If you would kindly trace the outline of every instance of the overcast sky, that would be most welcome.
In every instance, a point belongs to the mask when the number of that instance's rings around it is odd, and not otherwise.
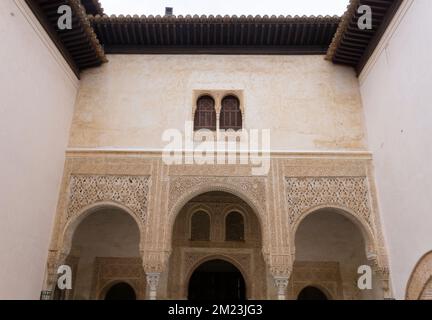
[[[158,0],[100,0],[105,11],[105,14],[111,15],[128,14],[163,15],[165,11],[165,7],[173,7],[175,15],[197,14],[230,15],[284,15],[342,15],[346,9],[349,0]]]

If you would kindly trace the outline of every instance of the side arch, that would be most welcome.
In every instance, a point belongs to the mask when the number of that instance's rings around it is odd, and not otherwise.
[[[77,214],[68,221],[66,223],[63,228],[58,248],[63,255],[68,255],[71,249],[73,236],[76,230],[83,220],[91,214],[104,209],[118,209],[127,214],[135,221],[139,231],[140,237],[140,248],[142,247],[143,237],[142,238],[143,227],[142,222],[131,209],[119,203],[111,201],[102,201],[91,204],[85,207]]]
[[[415,266],[411,274],[406,287],[406,300],[418,300],[422,298],[424,292],[429,286],[432,279],[432,251],[429,251],[421,257]]]
[[[369,225],[364,221],[357,216],[354,211],[349,208],[343,206],[337,205],[323,205],[315,206],[303,211],[291,228],[291,241],[293,248],[292,253],[295,257],[295,239],[298,228],[304,220],[308,216],[319,213],[319,211],[326,209],[333,210],[338,214],[342,215],[348,219],[358,227],[362,234],[365,244],[365,249],[366,257],[370,260],[375,260],[378,254],[378,250],[373,232]]]

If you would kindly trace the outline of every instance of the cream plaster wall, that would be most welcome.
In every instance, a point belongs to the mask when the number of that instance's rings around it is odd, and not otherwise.
[[[108,55],[109,63],[84,73],[74,116],[69,146],[75,148],[86,147],[162,149],[167,143],[161,139],[164,130],[172,128],[183,130],[187,120],[192,120],[193,96],[194,90],[243,90],[246,129],[271,129],[271,146],[273,150],[365,150],[362,110],[357,78],[351,69],[333,65],[320,56],[252,56],[184,55]]]
[[[22,0],[1,0],[0,5],[0,39],[2,40],[0,50],[0,173],[1,180],[0,189],[0,299],[38,299],[42,286],[49,244],[63,170],[64,157],[78,84],[77,80],[41,27]]]
[[[428,0],[409,0],[404,2],[393,22],[361,77],[361,90],[364,106],[369,146],[374,155],[374,159],[384,231],[386,235],[389,251],[392,282],[396,298],[403,300],[408,279],[416,263],[424,254],[432,249],[432,217],[431,206],[432,184],[432,103],[432,66],[431,62],[432,50],[432,2]]]

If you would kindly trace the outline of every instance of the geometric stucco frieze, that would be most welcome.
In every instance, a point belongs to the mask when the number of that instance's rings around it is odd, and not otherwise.
[[[129,176],[107,175],[72,175],[70,179],[68,204],[67,209],[67,220],[79,213],[84,207],[102,201],[114,201],[127,207],[143,222],[146,220],[150,182],[150,176]]]
[[[359,219],[365,221],[373,231],[371,219],[371,208],[369,198],[369,190],[366,177],[285,177],[287,192],[288,215],[290,224],[295,225],[297,221],[305,211],[311,208],[322,205],[339,205],[350,209],[357,215]]]
[[[91,289],[91,293],[92,299],[103,299],[104,297],[103,291],[107,291],[110,285],[120,282],[125,282],[133,287],[138,299],[144,299],[145,295],[145,276],[141,258],[135,257],[96,257],[94,260],[94,271]]]
[[[246,274],[246,276],[250,276],[252,271],[251,267],[252,253],[238,253],[230,252],[228,255],[226,250],[222,249],[217,250],[211,250],[211,252],[199,252],[193,251],[184,253],[184,259],[183,257],[185,275],[192,273],[193,267],[197,265],[201,261],[207,257],[212,257],[223,256],[228,257],[237,263]]]
[[[291,279],[295,297],[297,297],[301,290],[306,287],[312,285],[318,286],[325,289],[330,294],[332,299],[343,299],[343,294],[342,281],[339,264],[338,262],[303,261],[295,261],[293,269],[293,274]]]

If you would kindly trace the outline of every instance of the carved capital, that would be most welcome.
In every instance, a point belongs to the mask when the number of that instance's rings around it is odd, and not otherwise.
[[[148,299],[151,300],[156,300],[157,294],[157,290],[159,282],[160,277],[160,273],[154,272],[150,273],[146,273],[146,277],[148,288]]]
[[[285,277],[289,278],[291,276],[293,265],[292,259],[290,254],[278,254],[276,255],[268,255],[266,258],[266,262],[268,266],[270,273],[273,277]]]
[[[274,283],[277,289],[278,296],[278,300],[286,300],[286,292],[288,285],[289,281],[289,277],[285,276],[274,276]]]
[[[166,269],[170,252],[166,251],[149,251],[145,250],[141,252],[142,256],[143,266],[145,272],[148,273],[160,273],[164,271]]]

